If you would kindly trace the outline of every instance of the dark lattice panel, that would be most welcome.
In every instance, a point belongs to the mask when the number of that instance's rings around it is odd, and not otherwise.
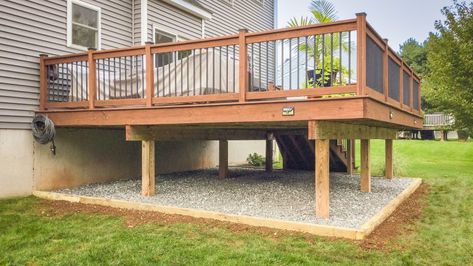
[[[367,37],[366,50],[367,55],[366,56],[366,71],[367,75],[366,79],[367,85],[378,92],[383,93],[383,52],[381,48],[369,37]]]
[[[400,81],[399,83],[400,75],[400,66],[390,58],[389,57],[388,66],[388,93],[389,97],[398,101],[400,100]]]
[[[414,79],[413,86],[413,108],[417,110],[418,108],[419,110],[419,83],[415,80]]]
[[[403,75],[403,104],[405,105],[409,105],[410,103],[410,95],[409,91],[410,85],[410,78],[408,73],[404,72]]]

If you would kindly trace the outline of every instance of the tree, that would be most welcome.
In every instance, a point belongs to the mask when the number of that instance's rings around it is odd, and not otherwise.
[[[340,41],[340,34],[326,34],[325,37],[318,35],[315,38],[309,35],[307,45],[303,42],[299,42],[299,44],[295,44],[294,49],[305,52],[311,58],[315,58],[316,65],[320,67],[323,63],[324,77],[321,77],[320,80],[310,80],[309,83],[304,85],[307,87],[313,87],[314,83],[323,84],[328,80],[333,78],[333,74],[338,72],[341,69],[331,68],[331,65],[338,66],[340,65],[340,58],[330,55],[334,51],[339,51],[339,49],[348,50],[348,34],[341,35],[342,40]],[[338,20],[337,12],[333,3],[328,0],[313,0],[308,8],[312,16],[313,17],[308,17],[292,18],[288,23],[288,27],[297,27],[332,22]],[[348,70],[342,66],[343,75],[348,76]],[[321,68],[317,67],[318,74],[322,73]],[[333,82],[334,85],[340,85],[336,79]],[[342,43],[341,48],[340,43]]]
[[[403,59],[416,73],[422,77],[427,74],[427,40],[420,44],[415,38],[410,38],[400,45],[400,55]]]
[[[427,47],[428,73],[426,77],[427,83],[425,93],[427,100],[433,104],[440,111],[453,114],[455,118],[456,128],[465,129],[463,128],[473,129],[473,16],[473,3],[469,3],[454,1],[453,6],[443,8],[442,13],[445,17],[445,21],[436,21],[435,26],[437,33],[431,33]]]

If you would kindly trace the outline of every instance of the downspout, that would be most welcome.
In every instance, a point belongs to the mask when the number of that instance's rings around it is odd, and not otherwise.
[[[148,38],[147,35],[148,16],[147,15],[147,0],[141,0],[141,36],[141,45],[145,45],[146,42]]]

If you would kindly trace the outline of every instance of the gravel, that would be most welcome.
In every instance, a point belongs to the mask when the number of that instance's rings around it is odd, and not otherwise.
[[[238,168],[230,168],[229,178],[219,181],[217,169],[210,169],[162,175],[157,176],[157,195],[152,197],[141,197],[141,180],[137,179],[123,180],[102,184],[90,184],[75,188],[58,190],[57,192],[77,195],[98,197],[189,208],[201,209],[226,213],[261,217],[345,227],[352,228],[358,228],[366,222],[408,186],[414,180],[409,178],[396,178],[389,180],[379,177],[372,177],[372,193],[364,193],[359,190],[359,175],[347,175],[335,173],[330,174],[330,220],[316,219],[314,212],[315,200],[313,171],[275,171],[271,173],[267,173],[261,170]]]

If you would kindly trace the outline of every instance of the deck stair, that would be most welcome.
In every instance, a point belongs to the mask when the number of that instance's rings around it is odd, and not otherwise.
[[[283,156],[283,164],[285,169],[310,170],[314,170],[315,160],[314,140],[309,140],[306,135],[278,135],[275,137],[279,148]],[[348,163],[348,151],[346,141],[336,140],[330,140],[330,171],[339,172],[346,172]]]

